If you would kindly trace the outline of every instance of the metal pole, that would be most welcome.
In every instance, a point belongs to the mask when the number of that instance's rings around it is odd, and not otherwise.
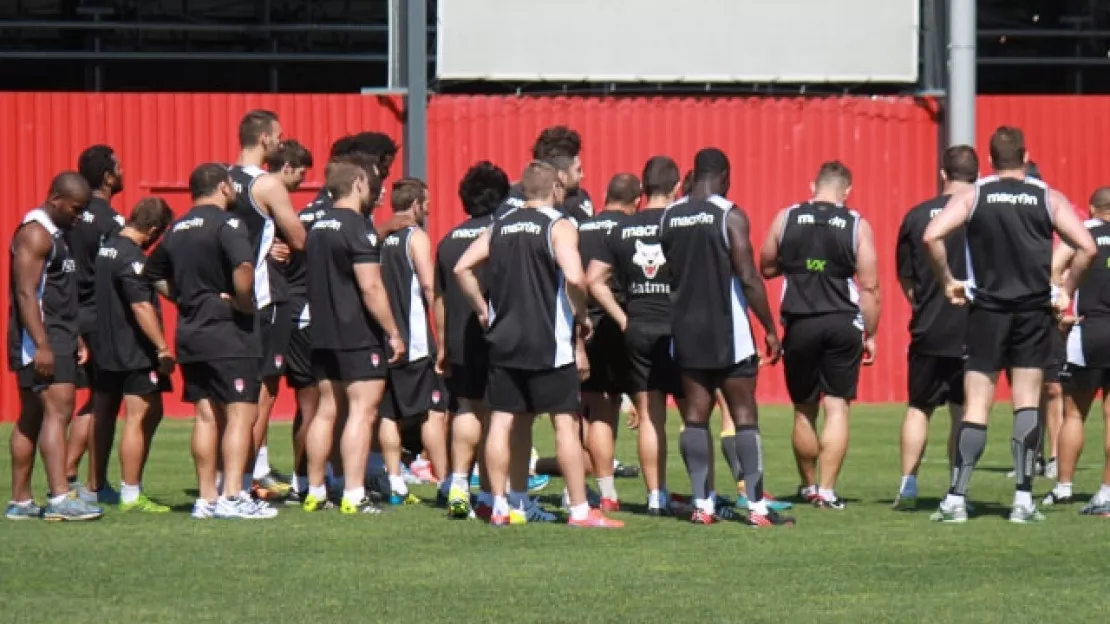
[[[405,47],[406,101],[404,127],[404,169],[407,176],[426,179],[427,125],[427,9],[425,0],[406,0],[405,4]]]
[[[975,122],[977,81],[976,76],[977,67],[976,58],[976,0],[950,0],[949,13],[949,50],[947,118],[949,131],[948,138],[949,145],[965,144],[974,146],[976,133]]]

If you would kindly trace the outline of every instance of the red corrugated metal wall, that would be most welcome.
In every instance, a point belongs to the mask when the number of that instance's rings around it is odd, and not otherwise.
[[[734,173],[732,198],[749,211],[757,248],[776,210],[808,196],[811,177],[822,160],[840,157],[855,173],[855,191],[849,202],[873,222],[879,248],[885,296],[878,365],[864,374],[860,397],[868,402],[903,399],[907,309],[894,280],[893,245],[900,218],[906,208],[935,191],[937,125],[926,102],[893,98],[774,99],[752,98],[539,98],[434,96],[429,109],[429,181],[435,197],[429,231],[438,238],[462,217],[454,194],[460,176],[473,161],[485,158],[500,163],[514,178],[528,158],[531,142],[542,127],[565,122],[583,133],[585,184],[599,205],[609,176],[620,171],[637,172],[650,155],[668,153],[685,166],[699,147],[715,144],[731,155]],[[84,94],[0,94],[0,140],[7,180],[1,191],[0,228],[10,234],[22,213],[41,200],[51,175],[74,164],[77,153],[90,143],[105,142],[115,146],[123,161],[127,188],[116,207],[126,209],[147,192],[163,193],[177,210],[188,208],[184,182],[193,165],[204,160],[230,160],[236,155],[235,130],[240,115],[252,107],[277,110],[288,135],[299,138],[323,161],[331,140],[347,132],[371,129],[402,136],[398,101],[354,95],[331,96]],[[1081,202],[1101,178],[1096,168],[1098,144],[1088,139],[1110,122],[1102,112],[1110,109],[1110,98],[986,98],[980,98],[980,146],[995,126],[1007,122],[1025,127],[1032,149],[1048,180]],[[759,393],[763,401],[786,401],[780,369],[764,374]],[[18,400],[9,374],[0,381],[0,420],[15,418]],[[322,167],[318,167],[298,201],[306,200],[320,180]],[[189,410],[171,399],[168,413],[188,416]],[[292,409],[287,395],[278,407],[284,416]],[[7,286],[0,295],[0,309],[8,310]],[[0,269],[8,275],[8,254],[0,254]],[[776,301],[780,286],[769,287]]]

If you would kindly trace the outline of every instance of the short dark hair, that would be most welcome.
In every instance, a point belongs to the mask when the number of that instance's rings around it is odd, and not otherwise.
[[[680,172],[678,166],[674,160],[667,156],[654,156],[647,161],[643,169],[642,176],[644,194],[649,197],[669,194],[673,191],[680,180]]]
[[[558,178],[556,168],[548,162],[536,160],[529,163],[523,171],[521,178],[521,188],[526,200],[536,200],[545,198],[551,195],[555,184]]]
[[[558,170],[566,170],[571,166],[575,158],[579,156],[581,149],[581,138],[578,132],[566,126],[553,126],[543,130],[535,141],[533,148],[533,159],[547,163],[553,166]]]
[[[216,192],[220,184],[225,183],[231,184],[228,168],[224,165],[219,163],[205,163],[196,167],[192,172],[189,178],[189,190],[191,196],[194,200],[211,195]]]
[[[128,226],[147,234],[155,230],[164,231],[173,222],[174,216],[173,211],[165,200],[157,196],[150,196],[142,199],[134,206],[127,222]]]
[[[51,181],[49,192],[49,196],[66,197],[72,199],[87,199],[91,188],[82,175],[74,171],[69,170],[58,173]]]
[[[642,188],[639,180],[634,174],[628,173],[620,173],[613,176],[608,185],[605,198],[607,204],[615,203],[624,205],[635,204],[642,193]]]
[[[275,172],[279,171],[287,164],[295,169],[304,168],[311,168],[313,164],[313,157],[311,153],[305,146],[295,139],[286,139],[281,142],[276,150],[266,159],[266,165],[269,170]]]
[[[730,169],[730,164],[727,155],[719,149],[714,147],[700,149],[695,156],[693,170],[694,180],[700,180],[707,176],[718,176],[728,173]]]
[[[1008,126],[999,126],[991,136],[989,149],[992,163],[995,169],[1003,170],[1022,168],[1025,162],[1026,150],[1024,135],[1020,128]]]
[[[77,169],[79,173],[86,181],[90,188],[100,188],[104,183],[104,178],[109,174],[115,173],[117,164],[114,149],[108,145],[97,144],[88,147],[82,151],[77,160]]]
[[[334,162],[329,164],[326,170],[326,187],[333,200],[338,200],[350,194],[356,181],[361,178],[369,179],[370,174],[363,167],[350,163]]]
[[[494,212],[507,198],[510,188],[510,182],[506,172],[489,161],[480,161],[469,168],[459,184],[458,194],[464,210],[470,217],[480,217]]]
[[[946,149],[942,158],[942,168],[948,180],[972,183],[978,178],[979,168],[979,160],[975,151],[970,145],[955,145]]]
[[[400,212],[408,210],[414,202],[423,201],[427,196],[428,187],[424,181],[414,177],[406,177],[398,180],[393,184],[390,195],[391,205],[394,212]]]
[[[821,165],[815,178],[814,186],[819,187],[831,184],[835,184],[841,188],[851,187],[853,182],[851,170],[839,160],[834,160],[825,162]]]
[[[272,131],[274,123],[278,121],[278,115],[270,110],[254,109],[245,114],[240,123],[238,131],[240,145],[243,149],[258,146],[262,135]]]
[[[331,159],[330,164],[350,164],[358,167],[363,170],[366,174],[370,184],[372,197],[376,198],[380,196],[383,186],[383,177],[380,173],[379,164],[377,160],[373,155],[359,151],[352,151],[345,154],[335,156]]]
[[[330,157],[331,161],[340,156],[355,154],[363,154],[373,158],[379,176],[384,179],[388,176],[389,170],[398,150],[398,146],[391,137],[383,133],[377,132],[362,132],[357,134],[344,136],[334,142],[331,149]]]

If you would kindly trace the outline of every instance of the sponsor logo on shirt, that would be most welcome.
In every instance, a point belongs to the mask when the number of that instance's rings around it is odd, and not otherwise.
[[[541,234],[542,230],[541,226],[537,224],[528,222],[522,222],[508,225],[504,225],[500,227],[500,233],[503,235],[508,235],[522,233],[537,235]]]
[[[313,230],[324,230],[341,231],[342,223],[336,219],[323,219],[315,222],[312,227]]]
[[[123,227],[126,223],[126,221],[122,215],[116,214],[113,218],[116,223],[120,226]]]
[[[635,244],[635,253],[632,258],[632,262],[640,267],[645,277],[650,280],[655,278],[661,266],[666,263],[666,259],[662,249],[661,244],[646,244],[636,239]]]
[[[631,238],[645,238],[657,236],[658,232],[658,225],[643,225],[641,226],[630,226],[623,229],[621,233],[621,238],[625,240]]]
[[[838,216],[834,217],[828,221],[828,225],[840,229],[846,228],[847,224],[847,220]]]
[[[669,218],[668,222],[671,228],[690,227],[701,225],[713,225],[715,222],[715,216],[706,212],[700,212],[695,214],[687,216],[677,216]]]
[[[599,220],[597,221],[593,221],[582,224],[578,229],[583,232],[602,230],[605,230],[607,234],[615,227],[619,225],[618,222],[611,220]]]
[[[451,233],[451,239],[475,239],[480,236],[482,232],[484,232],[486,228],[482,227],[483,228],[471,228],[457,229]]]
[[[86,211],[81,214],[81,218],[83,222],[88,223],[94,223],[96,219],[96,215],[89,211]]]
[[[190,219],[186,219],[179,222],[173,227],[173,232],[183,231],[196,228],[203,227],[204,223],[204,219],[201,217],[195,217]],[[232,220],[228,219],[229,226]]]
[[[113,259],[117,258],[118,252],[116,249],[109,247],[101,247],[98,251],[98,256]]]
[[[76,262],[73,258],[68,258],[63,261],[62,266],[62,273],[74,273],[76,270]]]
[[[234,229],[238,228],[240,224],[240,219],[232,217],[227,219],[227,224]]]
[[[400,242],[400,238],[394,235],[390,235],[384,239],[383,245],[390,247],[399,246]],[[368,233],[368,240],[370,236]],[[373,244],[373,241],[370,242]]]
[[[1038,205],[1039,201],[1038,196],[1031,194],[1022,192],[1017,194],[1000,192],[986,194],[986,201],[988,204],[995,203],[1005,203],[1015,205]]]
[[[369,243],[373,246],[377,246],[379,242],[377,235],[372,232],[368,232],[366,236]]]

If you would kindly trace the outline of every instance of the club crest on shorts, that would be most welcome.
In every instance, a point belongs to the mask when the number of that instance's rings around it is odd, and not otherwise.
[[[152,370],[149,374],[149,378],[151,383],[157,385],[159,382],[159,377],[157,372]]]
[[[435,403],[439,403],[441,399],[441,394],[439,390],[434,390],[432,393],[432,402]]]
[[[283,365],[283,356],[279,354],[274,356],[274,364],[276,368],[281,368]]]
[[[375,352],[371,354],[371,362],[373,367],[377,368],[380,364],[380,358],[379,354]]]
[[[242,393],[245,387],[245,383],[242,378],[238,378],[234,380],[234,387],[238,393]]]

